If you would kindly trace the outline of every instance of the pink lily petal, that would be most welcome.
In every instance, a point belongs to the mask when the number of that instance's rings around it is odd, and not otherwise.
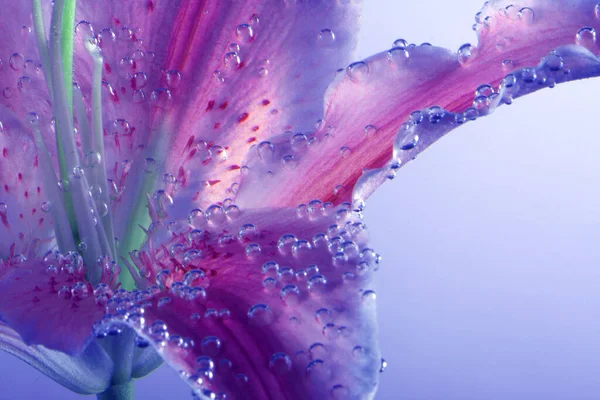
[[[376,388],[381,360],[376,340],[375,293],[370,289],[373,272],[379,260],[375,252],[366,247],[366,228],[345,204],[336,209],[321,203],[313,203],[299,214],[297,209],[258,210],[243,212],[238,220],[206,225],[201,229],[182,231],[158,247],[149,248],[139,255],[140,260],[154,260],[143,271],[164,289],[148,302],[129,311],[128,323],[150,342],[172,367],[180,371],[198,394],[226,393],[228,399],[366,398],[370,398]]]
[[[85,351],[78,357],[72,357],[58,351],[48,349],[42,346],[32,346],[25,344],[20,336],[12,329],[0,321],[0,349],[9,352],[32,366],[64,386],[77,393],[84,394],[93,394],[103,392],[110,384],[112,365],[112,361],[100,346],[94,343],[87,347]]]
[[[21,336],[23,341],[28,345],[40,344],[47,348],[74,355],[81,354],[90,343],[92,325],[104,315],[104,304],[97,303],[91,285],[85,281],[81,260],[76,257],[57,260],[50,254],[43,260],[33,260],[11,266],[0,264],[0,317]]]
[[[393,177],[397,168],[408,162],[431,143],[462,123],[491,112],[499,103],[508,103],[518,96],[568,80],[600,75],[596,55],[600,49],[595,41],[595,29],[600,29],[597,2],[592,0],[561,2],[557,1],[527,0],[515,5],[508,1],[489,1],[482,10],[475,27],[479,38],[478,47],[464,47],[457,53],[428,45],[414,46],[398,42],[397,47],[350,66],[340,73],[326,94],[324,121],[318,129],[304,136],[287,134],[257,145],[246,162],[250,172],[242,184],[236,203],[241,206],[297,205],[315,199],[326,201],[354,201],[360,204],[388,177]],[[551,54],[558,47],[578,43],[588,48],[562,48]],[[305,148],[306,137],[316,145]],[[513,74],[499,87],[503,77]],[[361,175],[365,169],[375,169],[365,175]],[[422,110],[411,117],[410,112]]]
[[[0,243],[0,257],[10,259],[22,257],[28,258],[32,256],[46,251],[53,238],[53,227],[52,220],[49,214],[50,208],[50,202],[41,181],[40,165],[35,144],[32,138],[22,134],[24,125],[17,119],[7,109],[0,105],[0,120],[2,124],[0,131],[0,235],[2,239]]]
[[[50,248],[53,236],[53,228],[50,216],[50,199],[42,182],[41,162],[29,123],[38,123],[50,125],[51,111],[31,24],[31,2],[10,2],[2,12],[11,16],[11,24],[1,24],[0,31],[3,39],[0,45],[0,238],[0,258],[10,258],[16,256],[29,257],[35,254],[42,254]],[[43,132],[47,144],[53,135],[49,130]],[[28,114],[34,110],[39,112],[37,116]],[[55,149],[50,148],[51,153],[55,154]]]
[[[104,58],[104,120],[109,176],[116,184],[116,191],[123,215],[129,216],[131,203],[139,201],[140,192],[164,186],[169,194],[184,188],[175,198],[173,210],[201,208],[234,196],[242,174],[242,159],[253,144],[273,135],[291,129],[310,130],[322,114],[324,92],[336,68],[349,62],[356,40],[359,5],[342,2],[289,2],[271,0],[222,2],[182,1],[175,2],[161,1],[137,2],[131,5],[90,3],[81,4],[77,17],[87,21],[80,24],[81,38],[91,31],[99,38]],[[86,93],[89,89],[90,66],[85,52],[79,51],[75,69],[77,81]],[[147,170],[146,180],[138,178]],[[116,218],[117,221],[129,222],[127,218]]]

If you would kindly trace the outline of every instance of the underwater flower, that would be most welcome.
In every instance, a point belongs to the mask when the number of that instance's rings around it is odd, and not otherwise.
[[[350,65],[360,13],[359,1],[135,1],[128,3],[58,1],[6,4],[1,23],[0,76],[0,347],[18,356],[73,391],[121,400],[132,396],[132,380],[147,375],[164,360],[178,371],[199,398],[242,399],[373,398],[383,363],[377,346],[373,278],[381,257],[369,246],[362,215],[365,201],[381,183],[394,177],[398,169],[447,132],[523,95],[562,82],[599,75],[596,35],[600,10],[593,1],[527,1],[517,5],[502,1],[489,1],[475,18],[479,44],[462,46],[457,52],[398,40],[390,50]]]

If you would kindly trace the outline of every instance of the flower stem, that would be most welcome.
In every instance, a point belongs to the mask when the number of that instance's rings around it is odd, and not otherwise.
[[[134,400],[134,385],[133,381],[130,381],[121,385],[117,385],[109,387],[105,392],[97,394],[97,400]]]

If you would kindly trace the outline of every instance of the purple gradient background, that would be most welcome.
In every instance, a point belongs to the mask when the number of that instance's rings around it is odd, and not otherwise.
[[[600,209],[598,198],[600,136],[596,125],[597,105],[594,94],[600,89],[600,80],[567,84],[517,100],[514,106],[500,108],[495,114],[460,128],[400,171],[395,181],[385,185],[369,202],[365,217],[376,249],[384,256],[384,263],[377,277],[381,344],[389,366],[382,378],[377,400],[595,400],[600,398],[600,268]],[[394,0],[367,0],[359,58],[387,48],[400,36],[418,44],[425,41],[452,48],[475,39],[470,27],[481,0],[406,2]],[[75,400],[79,398],[11,356],[0,352],[0,399],[48,399]],[[189,399],[189,390],[168,367],[137,383],[136,399]]]

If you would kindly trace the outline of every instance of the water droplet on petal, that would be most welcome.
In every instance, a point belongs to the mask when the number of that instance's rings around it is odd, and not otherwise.
[[[349,65],[346,70],[348,75],[352,80],[357,81],[362,81],[366,79],[369,73],[369,68],[366,62],[362,61],[358,61]]]
[[[209,336],[204,338],[201,344],[202,352],[207,355],[213,357],[217,356],[221,349],[221,343],[220,339],[215,336]]]
[[[90,168],[94,168],[95,167],[101,163],[101,157],[100,153],[96,152],[90,152],[85,155],[85,163],[86,167]]]
[[[255,304],[249,309],[248,313],[248,317],[250,321],[253,325],[260,326],[265,326],[270,324],[274,321],[274,316],[271,310],[267,305],[263,304]]]
[[[23,55],[19,53],[14,53],[10,56],[9,60],[9,64],[11,68],[18,71],[23,69],[25,62]]]
[[[515,67],[515,65],[513,61],[511,60],[504,60],[502,63],[502,69],[507,72],[513,70]]]
[[[463,45],[459,48],[457,55],[458,59],[458,62],[462,65],[467,65],[474,57],[476,53],[475,52],[475,47],[468,43]]]
[[[576,44],[580,46],[587,47],[585,48],[591,49],[595,48],[596,44],[596,30],[590,26],[579,29],[576,35]]]
[[[342,385],[338,384],[332,387],[331,391],[331,395],[334,400],[345,400],[350,398],[350,393],[348,389]]]
[[[335,35],[334,32],[329,29],[324,29],[319,32],[318,37],[318,44],[322,46],[328,46],[334,43],[335,39]]]
[[[530,24],[534,22],[535,16],[534,11],[530,8],[528,7],[524,7],[519,10],[518,16],[520,20],[528,24]]]
[[[340,148],[340,156],[345,159],[346,158],[347,158],[351,155],[352,151],[349,147],[344,146]]]
[[[545,58],[545,64],[550,70],[551,71],[559,71],[564,67],[564,63],[562,58],[560,55],[556,54],[551,54]]]
[[[393,47],[397,47],[404,48],[408,47],[408,42],[404,39],[398,39],[394,41],[393,46]]]
[[[284,353],[280,352],[272,355],[269,362],[269,367],[271,371],[275,374],[280,376],[285,374],[291,371],[292,365],[292,361],[290,357]]]
[[[240,24],[236,29],[236,35],[240,40],[242,42],[246,43],[251,41],[254,37],[254,32],[252,27],[248,24]]]
[[[165,88],[158,88],[153,91],[150,99],[153,104],[157,107],[167,109],[171,108],[172,102],[172,96],[171,91]]]
[[[171,88],[178,88],[181,82],[181,74],[176,70],[171,70],[166,73],[166,84]]]
[[[300,296],[300,289],[296,285],[290,284],[283,287],[280,292],[281,299],[289,306],[293,306],[298,304]]]
[[[226,67],[232,70],[239,68],[241,63],[241,60],[237,52],[230,52],[225,54],[224,59],[224,63]]]
[[[296,159],[295,159],[293,155],[287,155],[282,158],[282,164],[285,170],[292,171],[297,167],[298,163]]]
[[[403,47],[395,47],[391,49],[390,49],[387,54],[387,59],[391,62],[397,64],[399,64],[407,60],[410,56],[409,52]]]
[[[320,359],[317,359],[310,361],[306,369],[307,376],[313,383],[318,384],[322,384],[327,381],[330,377],[331,371],[324,361]]]

